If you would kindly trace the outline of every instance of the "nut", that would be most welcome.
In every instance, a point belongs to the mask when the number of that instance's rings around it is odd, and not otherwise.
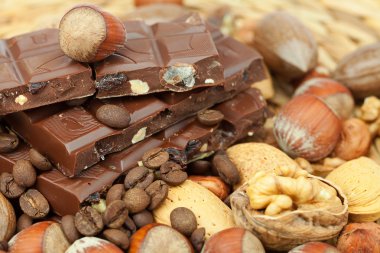
[[[129,80],[129,82],[131,86],[131,90],[134,94],[138,94],[139,95],[148,93],[150,88],[149,87],[148,83],[137,79],[133,80]]]
[[[276,72],[287,79],[293,79],[301,77],[317,65],[317,44],[311,33],[299,20],[285,12],[275,12],[267,15],[258,23],[255,32],[255,38],[254,45],[259,50],[270,69]]]
[[[348,253],[367,252],[376,253],[380,253],[380,243],[379,245],[380,237],[380,225],[375,223],[351,223],[346,226],[343,230],[339,238],[337,243],[337,247],[340,252]]]
[[[294,96],[305,94],[309,94],[317,96],[323,100],[336,114],[339,118],[348,118],[351,114],[353,110],[354,106],[354,100],[350,91],[346,87],[339,83],[331,79],[327,78],[312,78],[302,83],[297,89],[294,94]]]
[[[289,250],[301,244],[312,241],[322,241],[336,237],[347,222],[348,218],[348,205],[347,199],[341,190],[325,179],[316,177],[312,175],[300,176],[298,170],[285,170],[281,169],[276,173],[281,172],[275,177],[271,171],[260,171],[253,176],[259,178],[261,173],[271,177],[283,178],[278,181],[282,181],[279,187],[272,183],[267,187],[267,180],[262,181],[257,185],[264,194],[266,188],[270,191],[259,197],[258,201],[266,201],[265,197],[273,191],[276,193],[281,188],[281,192],[286,194],[276,196],[269,201],[275,200],[277,202],[266,202],[272,203],[283,209],[282,203],[277,196],[287,196],[294,200],[302,202],[309,198],[317,200],[316,203],[309,202],[296,206],[296,210],[290,209],[277,215],[265,216],[262,209],[258,210],[251,208],[250,201],[247,190],[250,182],[244,184],[240,188],[230,195],[230,201],[235,221],[238,226],[247,229],[257,236],[266,248],[281,251]],[[299,178],[303,178],[301,181],[309,180],[310,186],[298,188],[292,181]],[[331,196],[330,203],[324,203],[323,199],[329,195]],[[293,175],[292,178],[286,177],[286,175]],[[324,190],[318,192],[318,188]],[[297,191],[294,187],[301,189]],[[307,186],[302,183],[300,185]],[[313,193],[313,189],[317,191]]]
[[[44,221],[35,224],[23,230],[14,236],[9,242],[9,251],[13,253],[35,252],[58,253],[64,253],[69,246],[70,245],[65,236],[59,224],[54,222],[48,221]]]
[[[339,135],[341,131],[341,123],[339,119],[331,109],[320,99],[312,95],[304,94],[294,98],[283,107],[275,119],[274,128],[274,135],[281,149],[293,157],[302,157],[310,161],[317,161],[329,155],[333,150],[339,139]]]
[[[92,5],[81,5],[75,7],[70,10],[63,16],[59,25],[59,40],[62,51],[68,56],[73,59],[82,62],[95,62],[104,59],[113,53],[124,44],[126,36],[126,31],[122,22],[117,18],[111,14],[101,10],[97,7]]]
[[[378,74],[380,70],[380,43],[375,44],[368,45],[360,48],[345,57],[339,62],[333,75],[335,79],[344,84],[351,90],[354,97],[357,98],[364,98],[368,96],[380,96],[380,75]]]
[[[27,97],[23,95],[20,95],[15,98],[15,103],[16,103],[22,106],[23,105],[28,101],[28,98]]]
[[[227,252],[242,253],[246,252],[265,253],[265,249],[260,241],[257,237],[247,230],[240,228],[235,227],[233,228],[225,229],[215,234],[210,238],[206,242],[203,247],[202,252],[212,253]]]
[[[136,7],[146,5],[160,3],[175,4],[179,5],[183,5],[183,1],[181,0],[135,0],[134,3]]]
[[[111,242],[95,237],[84,237],[82,238],[77,240],[69,247],[65,253],[79,253],[77,252],[86,253],[101,253],[105,252],[110,253],[122,253],[123,251]]]
[[[371,122],[374,121],[380,117],[380,99],[374,96],[369,96],[371,97],[366,97],[363,104],[360,108],[360,118],[365,121],[367,122]]]
[[[338,249],[331,245],[326,243],[320,242],[308,242],[310,243],[306,243],[290,250],[288,253],[310,253],[314,252],[323,253],[340,253],[340,251]]]
[[[368,126],[364,122],[359,119],[352,118],[343,122],[342,127],[341,137],[336,146],[334,152],[335,155],[340,158],[346,160],[351,160],[367,154],[371,144],[371,135]]]
[[[160,75],[161,85],[172,91],[184,91],[191,90],[195,84],[197,72],[194,66],[190,64],[182,63],[177,63],[172,66],[170,66],[165,69],[160,71]]]
[[[5,198],[3,194],[0,193],[0,225],[1,223],[0,230],[0,241],[7,241],[12,237],[15,232],[16,228],[16,218],[14,210],[10,202]]]
[[[141,141],[145,139],[147,127],[142,127],[144,128],[139,129],[137,133],[133,136],[132,141],[131,139],[132,144],[134,144]]]
[[[136,231],[131,238],[130,245],[129,253],[146,252],[154,252],[158,249],[163,250],[166,252],[188,253],[192,253],[193,249],[190,243],[187,238],[180,233],[174,229],[168,226],[161,224],[153,223],[145,226]]]
[[[219,198],[223,200],[228,196],[229,192],[229,188],[226,183],[223,182],[219,177],[213,176],[188,176],[190,180],[199,184],[206,188],[212,192]]]
[[[379,194],[380,190],[380,166],[372,160],[366,157],[360,157],[360,158],[349,161],[340,166],[331,172],[329,174],[326,178],[328,180],[339,186],[347,197],[349,205],[348,209],[350,216],[350,220],[358,222],[362,222],[375,221],[380,218],[380,198]]]
[[[170,214],[176,207],[185,207],[191,210],[195,214],[198,223],[198,227],[204,227],[206,231],[206,238],[208,238],[212,235],[224,229],[235,226],[231,210],[217,197],[211,192],[202,186],[190,180],[186,180],[183,184],[175,187],[170,187],[168,195],[164,202],[157,208],[152,211],[156,222],[164,224],[170,225]]]

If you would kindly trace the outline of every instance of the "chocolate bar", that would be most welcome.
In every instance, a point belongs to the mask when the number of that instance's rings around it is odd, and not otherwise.
[[[141,21],[128,21],[126,25],[128,33],[128,40],[125,45],[120,51],[94,66],[77,62],[64,55],[59,45],[57,29],[47,29],[21,35],[5,40],[0,40],[0,115],[33,108],[68,100],[93,95],[98,89],[97,96],[101,98],[128,95],[138,95],[163,91],[172,91],[181,92],[200,87],[223,85],[223,67],[219,60],[218,53],[212,38],[205,25],[201,22],[196,23],[180,22],[163,23],[150,26]]]
[[[247,135],[248,131],[254,131],[262,126],[266,117],[266,102],[259,99],[261,93],[253,88],[239,94],[234,98],[215,107],[225,115],[224,120],[217,126],[205,126],[199,123],[195,117],[186,119],[122,151],[107,156],[105,160],[84,171],[77,178],[68,178],[55,169],[38,176],[36,187],[48,200],[53,210],[59,215],[72,214],[79,210],[81,203],[90,198],[95,198],[122,174],[134,167],[146,151],[159,146],[167,149],[170,154],[175,154],[185,164],[198,155],[219,149],[225,149],[240,138]],[[27,158],[28,147],[22,143],[14,153],[0,154],[0,173],[5,171],[9,172],[16,160]]]
[[[250,84],[264,78],[263,64],[261,56],[255,51],[229,37],[223,36],[220,32],[214,31],[213,37],[220,53],[221,63],[225,66],[224,71],[225,85],[199,89],[181,93],[167,92],[135,97],[127,97],[107,99],[92,99],[85,106],[69,107],[64,103],[52,105],[7,115],[5,119],[19,135],[41,153],[45,155],[67,176],[71,177],[77,175],[83,170],[99,162],[105,155],[122,150],[183,119],[232,97],[243,90],[248,88]],[[110,128],[96,120],[95,115],[96,109],[105,102],[123,107],[131,113],[131,121],[129,126],[121,130]]]
[[[5,114],[17,111],[40,106],[79,97],[89,96],[95,93],[94,81],[92,79],[92,71],[89,65],[77,62],[64,55],[59,46],[58,41],[58,30],[54,29],[46,29],[39,31],[20,35],[7,40],[0,41],[0,114]]]
[[[211,36],[202,20],[198,17],[197,22],[190,22],[186,20],[163,23],[157,23],[150,26],[143,21],[129,21],[125,23],[128,39],[123,48],[119,49],[116,53],[95,65],[97,98],[105,98],[126,95],[138,95],[170,90],[178,92],[191,90],[196,87],[201,87],[221,85],[223,81],[223,67],[219,59],[218,53]]]

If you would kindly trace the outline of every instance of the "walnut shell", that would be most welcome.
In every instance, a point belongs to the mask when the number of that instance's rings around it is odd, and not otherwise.
[[[347,224],[348,216],[348,202],[342,191],[330,182],[324,179],[310,175],[309,177],[316,178],[336,189],[338,196],[342,201],[342,205],[329,208],[325,207],[317,207],[306,210],[297,210],[285,212],[275,216],[270,216],[264,215],[262,211],[250,208],[249,203],[249,199],[245,191],[247,183],[243,185],[233,193],[230,197],[231,206],[235,221],[237,225],[253,232],[260,240],[266,248],[276,250],[289,250],[299,245],[312,241],[321,241],[330,239],[336,237],[342,229]]]

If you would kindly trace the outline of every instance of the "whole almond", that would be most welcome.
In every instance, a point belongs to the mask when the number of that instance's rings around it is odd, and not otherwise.
[[[287,79],[295,79],[301,77],[317,65],[317,44],[311,33],[299,20],[285,12],[281,11],[271,13],[263,17],[256,27],[254,45],[259,50],[270,69]]]
[[[6,241],[10,239],[13,235],[16,229],[16,218],[14,210],[10,202],[4,196],[1,192],[0,195],[0,241],[6,240],[4,241]]]
[[[364,98],[371,95],[376,96],[380,96],[380,43],[376,43],[362,47],[350,54],[345,57],[339,62],[335,71],[333,75],[335,79],[341,82],[347,86],[352,92],[355,98]]]

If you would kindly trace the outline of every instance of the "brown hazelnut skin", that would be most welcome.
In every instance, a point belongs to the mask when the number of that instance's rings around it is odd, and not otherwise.
[[[153,249],[149,247],[163,247],[170,244],[172,252],[183,253],[194,253],[193,247],[187,238],[174,229],[166,225],[156,223],[152,223],[142,227],[134,233],[130,239],[130,244],[129,253],[149,252]],[[149,237],[150,244],[146,243]],[[160,230],[165,232],[160,234]],[[172,247],[176,247],[177,246],[176,250]],[[154,234],[156,236],[153,238]]]
[[[172,4],[183,5],[183,1],[181,0],[135,0],[134,3],[136,7],[146,5],[152,4],[163,3]]]
[[[66,55],[75,60],[82,62],[96,62],[104,59],[123,46],[126,39],[126,30],[124,25],[121,20],[109,13],[102,10],[96,6],[92,5],[78,5],[67,12],[62,18],[59,25],[59,40],[61,49]]]
[[[223,230],[215,234],[207,240],[203,247],[202,252],[207,253],[224,253],[230,252],[239,253],[250,252],[261,253],[265,253],[265,250],[261,242],[249,231],[242,228],[235,227]]]
[[[320,98],[336,113],[339,118],[346,119],[351,115],[354,108],[354,100],[352,95],[348,88],[342,84],[332,79],[328,78],[311,78],[302,83],[297,89],[294,94],[294,96],[305,94],[309,94],[314,95]]]
[[[366,223],[351,223],[346,226],[341,233],[337,243],[337,247],[341,252],[348,253],[367,252],[376,253],[380,253],[380,225],[372,222]]]
[[[333,150],[338,142],[342,127],[340,119],[336,115],[320,98],[309,94],[306,94],[295,97],[282,107],[275,120],[273,129],[274,135],[281,149],[289,155],[293,157],[301,157],[311,161],[317,161],[329,155]]]
[[[340,253],[340,251],[338,249],[331,245],[326,243],[320,242],[309,242],[291,249],[288,253]]]

